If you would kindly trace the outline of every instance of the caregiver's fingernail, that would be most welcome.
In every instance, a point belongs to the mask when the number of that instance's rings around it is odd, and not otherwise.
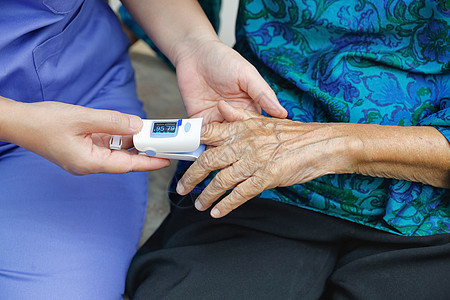
[[[185,190],[183,184],[182,186],[181,182],[178,182],[176,189],[177,193],[181,195],[183,194]]]
[[[211,212],[211,216],[216,218],[220,216],[220,212],[217,208],[213,208]]]
[[[203,207],[202,203],[198,200],[196,200],[194,204],[195,208],[198,210],[202,210],[203,208]]]

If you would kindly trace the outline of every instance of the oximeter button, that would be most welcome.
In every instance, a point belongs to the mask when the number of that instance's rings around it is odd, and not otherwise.
[[[151,157],[155,156],[156,154],[156,152],[152,150],[148,150],[144,153],[147,153],[145,154]]]
[[[189,122],[187,122],[184,127],[185,132],[188,132],[191,128],[191,123]]]

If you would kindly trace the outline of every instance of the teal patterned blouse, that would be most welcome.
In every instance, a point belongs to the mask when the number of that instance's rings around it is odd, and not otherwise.
[[[236,49],[254,65],[274,89],[280,102],[288,110],[288,118],[304,122],[339,122],[407,126],[433,126],[450,140],[450,1],[354,0],[331,1],[319,0],[249,0],[241,1],[237,20]],[[450,191],[419,183],[393,179],[376,178],[355,174],[339,175],[327,175],[303,184],[266,190],[260,196],[345,219],[390,232],[407,236],[421,236],[445,233],[450,233]],[[210,181],[207,180],[193,191],[197,193]]]

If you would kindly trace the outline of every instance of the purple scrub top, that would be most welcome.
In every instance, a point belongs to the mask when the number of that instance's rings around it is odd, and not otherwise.
[[[135,251],[140,237],[146,211],[148,177],[146,173],[112,174],[94,174],[80,177],[71,175],[52,163],[26,150],[11,144],[0,142],[0,242],[0,290],[4,299],[121,299],[128,265]],[[145,117],[142,104],[137,98],[133,71],[128,54],[128,41],[115,14],[104,0],[0,0],[0,95],[20,102],[57,101],[94,108],[115,110]]]

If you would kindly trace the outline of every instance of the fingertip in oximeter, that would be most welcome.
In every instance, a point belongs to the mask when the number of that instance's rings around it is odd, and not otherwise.
[[[143,128],[139,133],[133,136],[133,142],[135,147],[140,153],[144,153],[150,156],[172,159],[185,160],[195,160],[205,149],[204,145],[200,145],[201,133],[203,118],[195,118],[193,119],[179,119],[157,120],[143,120]]]

